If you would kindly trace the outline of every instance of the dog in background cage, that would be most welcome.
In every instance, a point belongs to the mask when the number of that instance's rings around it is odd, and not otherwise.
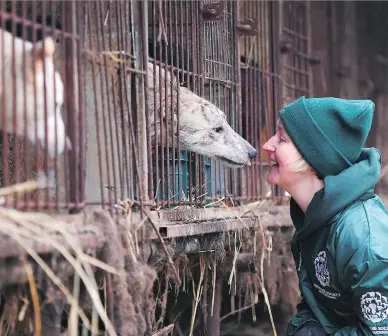
[[[64,87],[60,74],[55,70],[54,65],[55,43],[50,36],[34,44],[12,35],[9,31],[0,29],[0,67],[1,71],[0,82],[0,107],[1,111],[0,126],[3,132],[26,138],[34,145],[37,141],[42,149],[52,158],[63,153],[67,144],[70,148],[70,143],[65,134],[65,126],[60,112],[63,103]],[[48,177],[53,180],[53,174],[51,170]],[[47,107],[47,120],[45,113],[45,107]],[[39,173],[40,177],[44,177],[44,173]]]

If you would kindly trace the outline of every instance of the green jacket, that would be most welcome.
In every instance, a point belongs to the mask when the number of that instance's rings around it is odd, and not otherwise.
[[[316,193],[305,214],[291,198],[290,213],[296,230],[292,240],[291,247],[297,270],[302,300],[298,307],[298,311],[289,324],[286,336],[292,335],[308,321],[318,321],[328,335],[340,336],[373,335],[388,335],[388,212],[382,201],[373,191],[380,174],[381,160],[380,152],[374,148],[363,149],[358,162],[336,176],[329,176],[324,179],[324,188]]]

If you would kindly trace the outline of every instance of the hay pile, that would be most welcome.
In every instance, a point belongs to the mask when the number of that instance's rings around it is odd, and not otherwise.
[[[69,223],[42,213],[24,213],[0,207],[0,241],[13,240],[7,245],[21,250],[8,254],[14,258],[3,259],[0,265],[0,286],[3,299],[0,308],[0,334],[17,335],[29,333],[46,335],[50,328],[70,335],[81,334],[89,330],[110,335],[136,336],[141,335],[165,335],[175,326],[175,332],[186,335],[195,335],[218,323],[225,327],[234,318],[234,325],[241,321],[242,315],[250,313],[253,321],[257,320],[257,306],[264,305],[266,319],[271,321],[274,335],[276,331],[272,307],[276,306],[286,314],[292,313],[299,299],[297,281],[289,245],[293,231],[291,227],[264,228],[257,216],[255,229],[205,235],[201,237],[189,237],[155,241],[148,240],[153,221],[147,211],[141,221],[134,219],[134,203],[123,202],[120,213],[113,215],[99,208],[79,216],[78,222]],[[248,268],[239,258],[244,255],[250,258]],[[57,316],[50,316],[46,308],[51,305]]]
[[[90,214],[78,215],[78,222],[69,223],[42,213],[25,213],[10,209],[0,207],[0,239],[3,243],[3,255],[10,256],[0,262],[0,272],[3,276],[0,282],[2,301],[0,309],[0,335],[18,335],[32,333],[36,335],[57,334],[64,332],[70,335],[75,335],[92,329],[97,335],[106,330],[107,335],[152,335],[153,295],[152,291],[156,272],[146,264],[147,256],[143,256],[136,240],[136,232],[139,228],[134,225],[128,217],[118,216],[116,222],[109,213],[102,210],[93,210]],[[13,251],[4,251],[5,246]]]
[[[16,292],[8,291],[8,287],[3,288],[2,294],[14,299],[6,302],[3,308],[1,320],[5,322],[3,333],[15,332],[17,334],[28,332],[22,328],[27,326],[37,334],[44,333],[44,324],[49,321],[42,320],[42,313],[45,302],[48,298],[47,289],[51,284],[59,289],[70,309],[69,328],[77,329],[79,317],[87,328],[91,328],[91,323],[79,303],[79,292],[81,280],[95,308],[96,312],[104,322],[109,334],[116,335],[113,327],[107,316],[100,298],[97,283],[93,275],[93,267],[97,267],[109,273],[118,274],[117,270],[92,256],[93,252],[86,254],[81,247],[77,234],[77,229],[66,223],[41,213],[22,213],[12,209],[0,208],[0,232],[3,243],[11,238],[14,241],[6,246],[15,246],[20,250],[20,254],[12,253],[23,262],[28,281],[28,289],[29,295],[22,299],[27,305],[15,302],[15,293],[28,292],[22,284],[15,289]],[[72,289],[68,288],[69,276],[60,278],[61,274],[55,265],[56,261],[65,267],[72,266],[75,275]],[[83,231],[98,235],[93,226],[84,226]],[[7,264],[7,260],[3,260],[2,266],[12,266]],[[46,251],[52,251],[52,258],[49,258]],[[24,319],[20,316],[27,316],[24,326]],[[17,310],[20,306],[21,310],[16,314]]]
[[[158,252],[151,258],[158,272],[158,279],[155,293],[156,299],[155,322],[158,327],[174,322],[176,326],[176,335],[194,335],[201,332],[206,334],[214,321],[221,324],[221,330],[223,335],[232,335],[232,329],[241,324],[247,323],[247,321],[265,323],[270,326],[269,334],[277,335],[282,326],[295,311],[299,299],[298,281],[290,248],[290,243],[293,232],[292,226],[264,228],[257,217],[254,230],[250,231],[245,230],[207,235],[200,237],[189,237],[169,240],[168,249],[182,282],[180,287],[168,283],[171,273],[166,270],[166,258]],[[217,288],[222,288],[222,302],[219,312],[217,305]],[[244,257],[251,258],[251,264],[244,266]]]
[[[258,225],[253,235],[246,233],[243,239],[241,251],[247,251],[254,252],[255,256],[254,267],[256,272],[239,272],[232,283],[230,312],[221,319],[225,322],[222,335],[245,335],[242,329],[237,326],[244,326],[244,321],[250,320],[256,326],[262,325],[271,327],[266,334],[281,335],[281,331],[291,315],[296,312],[296,306],[300,300],[297,275],[295,271],[295,267],[290,248],[290,243],[293,232],[293,227],[280,227],[275,230],[269,230]],[[237,324],[235,319],[231,319],[233,315],[237,320]],[[250,328],[249,322],[246,328]],[[250,314],[251,318],[247,319]]]
[[[105,228],[105,236],[109,238],[109,243],[106,244],[102,252],[101,257],[105,262],[119,270],[119,274],[112,275],[113,307],[113,316],[115,321],[118,334],[131,336],[146,335],[152,335],[153,295],[152,290],[154,282],[156,278],[156,273],[151,267],[147,266],[147,261],[145,256],[140,253],[140,248],[137,244],[133,236],[133,229],[130,221],[121,221],[118,226],[107,213],[100,212],[100,213],[95,212],[94,216],[96,220],[108,224]]]

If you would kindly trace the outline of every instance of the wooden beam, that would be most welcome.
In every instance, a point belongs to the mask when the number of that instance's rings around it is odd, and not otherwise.
[[[183,211],[178,211],[174,214],[173,210],[150,212],[148,216],[152,217],[164,238],[182,237],[174,242],[174,248],[189,253],[197,253],[201,250],[208,249],[212,241],[217,240],[223,232],[244,229],[250,229],[262,225],[264,229],[277,230],[281,227],[292,228],[292,224],[287,206],[279,206],[262,207],[254,206],[235,207],[231,210],[222,208],[208,209],[187,209]],[[87,253],[103,247],[109,239],[104,232],[105,223],[93,212],[81,214],[53,216],[34,213],[21,213],[14,210],[8,210],[15,216],[20,217],[24,222],[30,220],[31,224],[38,223],[52,239],[65,246],[67,250],[72,250],[71,246],[57,229],[61,225],[75,238],[80,249]],[[22,250],[22,246],[8,235],[3,228],[0,238],[0,288],[14,283],[19,284],[26,283],[27,279],[24,266],[17,260]],[[25,235],[26,230],[22,237],[24,246],[27,246],[39,254],[50,254],[56,251],[50,243]],[[236,265],[238,269],[254,271],[251,266],[255,256],[251,254],[240,254]],[[144,245],[145,249],[150,248],[149,255],[152,259],[158,259],[162,254],[156,240],[156,233],[151,236],[152,243]],[[15,226],[23,226],[5,216],[7,210],[0,211],[0,220],[3,226],[9,224],[9,232],[15,232]],[[70,277],[73,273],[73,269],[66,262],[58,263],[58,271],[62,277]],[[141,219],[140,214],[134,212],[131,219],[133,223],[140,223]],[[114,216],[114,220],[118,220],[118,225],[122,225],[126,218]],[[105,212],[101,208],[95,212]],[[165,243],[169,245],[168,238]]]
[[[261,225],[267,229],[277,229],[281,227],[292,227],[288,206],[277,206],[261,207],[255,204],[245,206],[230,208],[195,209],[150,211],[150,215],[157,225],[160,233],[164,238],[199,236],[209,234],[246,229],[251,229],[255,226]],[[84,214],[50,216],[43,214],[39,222],[53,227],[52,232],[46,232],[56,240],[70,249],[70,247],[62,235],[57,232],[55,228],[60,223],[65,224],[68,229],[77,240],[81,250],[101,248],[109,237],[105,237],[103,224],[95,221],[94,217]],[[6,234],[0,234],[0,258],[15,257],[20,254],[20,246]],[[53,247],[49,244],[42,243],[32,238],[23,238],[25,244],[40,254],[45,254],[53,252]],[[132,221],[139,224],[142,220],[139,213],[133,212]],[[156,233],[152,233],[150,237],[153,240],[157,239]]]
[[[49,254],[55,250],[51,243],[42,241],[31,236],[26,235],[29,222],[33,226],[39,225],[39,229],[44,230],[49,237],[70,250],[71,248],[69,244],[64,237],[57,229],[60,226],[65,227],[67,232],[76,240],[78,245],[81,250],[91,249],[95,249],[103,246],[107,238],[104,236],[103,223],[94,221],[92,215],[88,216],[83,214],[53,216],[41,213],[31,213],[21,212],[11,209],[5,209],[0,216],[0,220],[3,226],[9,225],[9,236],[4,228],[0,236],[0,259],[19,256],[22,248],[11,236],[12,234],[18,234],[18,228],[24,230],[24,234],[19,236],[23,241],[23,245],[32,249],[39,254]],[[23,221],[26,225],[24,229],[22,225],[18,224],[18,220]],[[6,217],[8,211],[14,216]],[[50,227],[53,229],[48,229]]]
[[[23,262],[18,262],[16,263],[12,263],[9,265],[4,266],[0,266],[0,288],[1,290],[4,286],[16,284],[24,284],[28,282],[28,276],[27,278],[26,268]],[[63,279],[70,277],[74,274],[74,270],[73,266],[66,261],[60,260],[56,265],[53,270],[57,276]]]
[[[231,208],[193,209],[154,211],[150,212],[153,220],[158,224],[160,234],[165,238],[201,235],[219,232],[233,231],[243,229],[250,229],[254,227],[260,225],[268,229],[277,229],[280,227],[293,227],[289,212],[289,207],[286,205],[261,207],[258,203],[253,203],[244,206]],[[156,239],[156,235],[152,234],[151,239]]]
[[[255,224],[255,218],[247,218],[245,217],[241,219],[232,219],[220,220],[197,222],[184,224],[172,225],[159,225],[159,231],[163,237],[167,238],[182,237],[186,237],[214,233],[232,231],[243,229],[251,229]],[[157,235],[152,235],[150,239],[155,239]]]

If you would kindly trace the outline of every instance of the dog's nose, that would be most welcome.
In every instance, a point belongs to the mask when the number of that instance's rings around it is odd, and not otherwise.
[[[253,148],[248,150],[248,155],[250,159],[254,159],[256,157],[257,153],[257,151]]]

